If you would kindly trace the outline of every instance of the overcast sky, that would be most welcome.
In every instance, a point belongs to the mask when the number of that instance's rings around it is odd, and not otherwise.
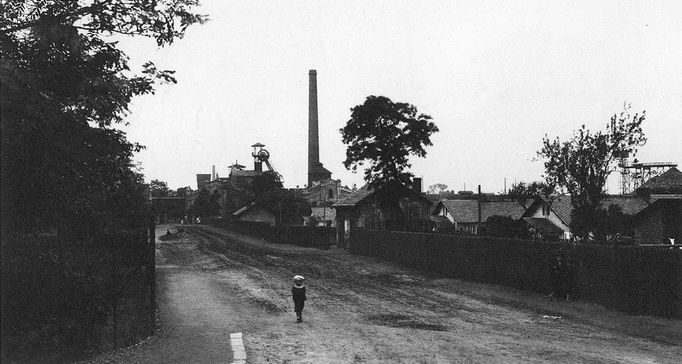
[[[474,190],[479,183],[484,192],[500,192],[515,181],[541,180],[543,163],[533,160],[545,134],[566,138],[583,123],[592,129],[603,129],[612,114],[622,110],[624,102],[631,103],[633,112],[647,110],[643,128],[649,140],[637,156],[640,161],[682,161],[682,1],[666,1],[243,1],[203,0],[200,12],[209,14],[211,22],[189,28],[185,38],[166,48],[157,49],[153,40],[125,40],[120,42],[131,58],[131,67],[152,59],[160,69],[176,69],[177,85],[159,87],[157,94],[134,99],[126,128],[129,138],[148,147],[136,156],[148,181],[158,179],[168,182],[170,187],[196,186],[196,173],[210,173],[213,164],[220,176],[228,176],[228,166],[237,160],[252,169],[251,145],[257,142],[265,144],[276,170],[283,175],[286,187],[303,186],[307,180],[308,69],[317,69],[321,162],[346,185],[363,185],[362,173],[352,174],[341,165],[346,155],[339,131],[349,119],[351,107],[362,103],[368,95],[384,95],[397,102],[412,102],[420,112],[431,115],[439,129],[425,159],[413,158],[412,173],[423,178],[425,186],[443,182],[455,190]],[[609,192],[619,192],[614,177]]]

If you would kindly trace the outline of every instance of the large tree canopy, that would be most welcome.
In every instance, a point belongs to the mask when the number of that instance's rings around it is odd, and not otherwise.
[[[149,62],[139,74],[130,71],[127,57],[118,47],[112,34],[154,37],[159,45],[166,45],[181,36],[189,24],[203,21],[203,17],[191,13],[195,0],[126,1],[122,0],[45,0],[37,1],[5,0],[0,3],[0,114],[2,221],[2,273],[3,303],[3,354],[18,355],[47,352],[52,348],[66,353],[89,350],[88,343],[97,347],[102,326],[107,320],[109,296],[118,292],[116,281],[107,270],[107,264],[137,266],[147,253],[144,235],[150,216],[145,185],[132,159],[141,146],[128,141],[124,133],[113,127],[123,122],[132,97],[152,93],[157,82],[173,82],[172,72],[159,70]]]
[[[365,166],[365,180],[373,187],[395,183],[410,185],[412,175],[408,170],[411,165],[408,159],[411,154],[423,158],[426,154],[425,147],[432,145],[430,136],[439,130],[429,116],[424,114],[418,114],[416,106],[406,103],[395,103],[385,96],[369,96],[363,104],[351,108],[351,117],[341,131],[343,143],[347,145],[346,158],[343,166],[355,172],[358,167]]]
[[[0,10],[1,78],[2,166],[3,222],[7,218],[22,225],[58,225],[71,221],[75,215],[86,215],[101,218],[114,207],[107,200],[131,181],[141,182],[132,160],[132,155],[143,147],[128,141],[122,132],[113,128],[113,124],[122,122],[132,98],[137,95],[152,93],[156,82],[174,82],[171,71],[161,71],[148,62],[140,74],[130,73],[127,57],[108,36],[112,34],[142,35],[155,38],[160,45],[168,44],[182,35],[189,23],[202,22],[205,18],[190,11],[197,2],[193,0],[144,1],[106,0],[98,1],[28,1],[10,0],[2,3]]]
[[[183,36],[188,25],[205,21],[207,16],[194,13],[193,8],[199,5],[199,0],[145,0],[137,1],[115,0],[48,0],[40,1],[8,0],[3,2],[1,11],[3,16],[0,20],[0,34],[17,34],[21,32],[47,26],[69,25],[82,34],[91,34],[114,33],[128,35],[154,37],[159,45],[166,45]]]
[[[537,154],[545,160],[544,164],[546,173],[545,177],[548,184],[558,186],[565,189],[571,196],[574,216],[572,226],[573,232],[579,236],[585,236],[590,232],[595,231],[600,224],[601,208],[601,202],[608,176],[616,169],[618,160],[624,157],[634,157],[639,147],[645,144],[646,139],[641,126],[645,118],[645,112],[630,114],[630,106],[626,105],[622,112],[612,116],[604,131],[591,132],[584,125],[568,140],[563,142],[557,137],[553,139],[545,136],[542,149]]]

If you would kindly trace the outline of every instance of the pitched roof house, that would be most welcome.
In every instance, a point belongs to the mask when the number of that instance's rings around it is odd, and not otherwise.
[[[549,240],[558,239],[570,239],[572,235],[570,227],[572,220],[571,214],[573,210],[570,195],[562,195],[549,198],[539,197],[531,204],[523,216],[524,220],[537,230],[542,237]],[[602,207],[607,208],[613,205],[619,206],[624,214],[633,217],[648,207],[649,203],[637,195],[606,195],[602,201]],[[557,229],[561,229],[560,233]]]
[[[400,211],[386,211],[382,209],[376,196],[376,190],[370,189],[367,185],[355,191],[349,196],[337,202],[332,206],[336,211],[337,242],[338,246],[344,246],[350,231],[356,228],[415,231],[429,231],[429,214],[432,203],[422,195],[420,191],[403,186],[399,188],[399,203]]]
[[[636,190],[636,194],[643,200],[647,201],[648,205],[637,213],[634,220],[635,241],[639,243],[655,243],[668,242],[671,237],[678,245],[682,240],[682,173],[676,168],[670,168],[669,170],[649,180]]]
[[[435,221],[439,229],[452,230],[460,232],[466,232],[475,234],[479,234],[479,201],[474,199],[460,199],[456,200],[442,200],[436,204],[431,215],[433,221]],[[490,216],[501,216],[510,217],[515,220],[520,219],[526,210],[522,204],[516,201],[480,201],[480,225],[483,227]]]
[[[541,239],[546,240],[563,240],[570,239],[570,213],[571,209],[570,200],[570,196],[559,196],[552,200],[539,195],[533,202],[527,205],[528,207],[522,218],[528,225],[534,229]]]
[[[660,175],[653,177],[643,184],[637,189],[638,194],[647,193],[651,195],[682,195],[682,172],[677,169],[678,168],[673,167]]]

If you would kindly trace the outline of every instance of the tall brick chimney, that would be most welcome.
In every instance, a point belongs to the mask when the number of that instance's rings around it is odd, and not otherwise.
[[[331,178],[331,172],[325,169],[319,159],[319,145],[318,122],[317,91],[317,87],[316,70],[309,70],[309,126],[308,149],[308,187],[312,186],[314,181],[329,179]]]

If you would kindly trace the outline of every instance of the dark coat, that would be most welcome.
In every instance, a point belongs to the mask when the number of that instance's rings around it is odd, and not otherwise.
[[[295,302],[304,302],[306,299],[306,287],[304,286],[298,287],[293,285],[292,290],[292,297]]]

